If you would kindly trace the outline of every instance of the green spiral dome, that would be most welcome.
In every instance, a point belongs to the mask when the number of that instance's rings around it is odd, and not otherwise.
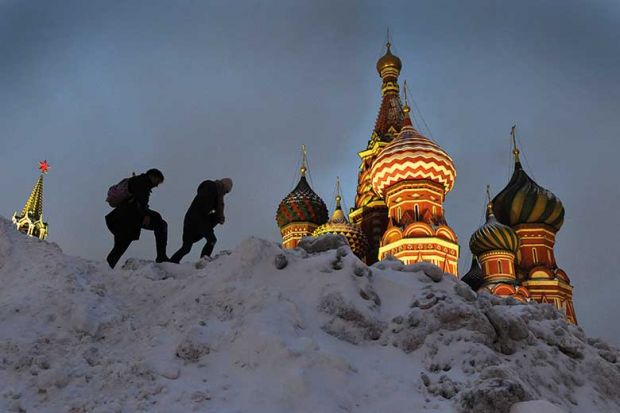
[[[522,224],[545,224],[558,231],[563,224],[565,211],[560,199],[548,190],[540,186],[523,170],[521,163],[516,161],[514,172],[508,184],[493,200],[493,211],[498,221],[512,227]]]
[[[483,225],[471,236],[469,245],[472,253],[477,256],[486,252],[493,251],[508,251],[516,254],[518,249],[519,241],[517,235],[513,229],[508,226],[501,223],[494,216],[491,205],[487,206],[487,214],[486,223]]]

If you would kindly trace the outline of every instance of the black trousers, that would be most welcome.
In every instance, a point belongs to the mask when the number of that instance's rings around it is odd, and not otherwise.
[[[200,234],[194,233],[190,230],[184,229],[183,236],[183,243],[181,247],[170,259],[171,262],[178,263],[180,262],[182,258],[190,252],[193,244],[205,238],[206,242],[201,252],[201,257],[207,256],[211,256],[217,240],[215,236],[213,228],[209,228],[204,233]]]
[[[148,225],[142,225],[142,229],[150,230],[154,232],[156,243],[157,256],[156,261],[160,262],[168,259],[166,252],[168,227],[167,223],[158,212],[149,210],[146,215],[150,217],[150,221]],[[112,269],[117,263],[128,248],[133,240],[121,234],[114,234],[114,245],[106,260]]]

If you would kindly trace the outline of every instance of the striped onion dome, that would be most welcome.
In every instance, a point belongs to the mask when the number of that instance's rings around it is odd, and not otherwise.
[[[516,254],[519,243],[517,235],[513,229],[508,226],[501,223],[496,219],[493,213],[493,208],[490,202],[487,207],[486,222],[471,236],[469,245],[472,253],[477,256],[486,252],[493,251],[508,251]]]
[[[563,224],[565,211],[560,199],[548,190],[538,185],[523,169],[517,157],[513,174],[508,184],[493,200],[493,211],[498,220],[506,225],[513,226],[524,224],[545,224],[558,231]]]
[[[376,193],[383,197],[388,188],[402,181],[411,180],[429,180],[444,186],[446,194],[453,188],[456,176],[456,171],[452,159],[441,147],[421,134],[414,128],[408,115],[408,107],[404,107],[405,117],[403,126],[398,136],[383,149],[373,163],[371,173],[372,186]]]
[[[293,222],[309,222],[318,225],[322,225],[327,221],[328,217],[327,207],[323,201],[312,189],[307,181],[304,173],[302,171],[302,175],[297,185],[280,203],[277,210],[276,217],[277,224],[281,228]]]
[[[340,195],[337,195],[336,200],[336,207],[332,216],[327,223],[323,224],[314,231],[313,236],[317,236],[329,233],[343,235],[346,239],[353,253],[361,259],[364,259],[368,248],[368,242],[366,237],[359,226],[348,221],[341,207],[341,199]]]

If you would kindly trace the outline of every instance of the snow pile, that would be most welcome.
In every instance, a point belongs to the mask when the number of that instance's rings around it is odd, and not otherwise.
[[[265,413],[294,412],[391,412],[402,411],[494,413],[552,411],[547,400],[560,412],[620,412],[620,351],[600,341],[586,338],[580,328],[569,324],[549,305],[526,305],[472,292],[469,287],[429,264],[406,265],[391,259],[367,268],[337,236],[305,241],[298,250],[284,251],[277,244],[253,238],[243,241],[234,251],[192,264],[161,264],[131,259],[121,268],[110,271],[104,263],[65,256],[56,245],[31,239],[16,232],[7,220],[0,220],[0,412],[242,412]]]

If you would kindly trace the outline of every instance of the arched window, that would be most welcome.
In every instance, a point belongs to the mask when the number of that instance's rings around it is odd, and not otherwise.
[[[418,204],[415,204],[414,209],[415,216],[415,220],[418,221],[420,220],[419,215],[419,208]]]
[[[498,271],[501,275],[503,273],[502,264],[501,260],[499,260],[497,261],[498,265]]]
[[[534,248],[532,249],[533,261],[535,264],[538,263],[538,257],[536,248]]]

